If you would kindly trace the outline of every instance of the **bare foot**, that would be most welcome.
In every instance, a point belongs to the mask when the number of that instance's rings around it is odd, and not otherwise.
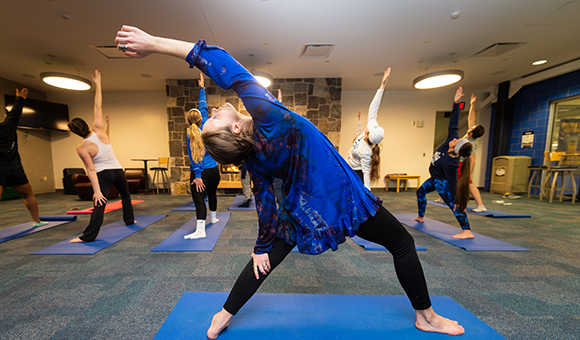
[[[424,217],[422,217],[418,216],[418,217],[412,219],[414,220],[421,223],[424,223]]]
[[[453,238],[462,239],[473,239],[474,237],[473,232],[472,234],[471,230],[463,230],[463,232],[459,234],[453,235],[452,236]]]
[[[216,313],[212,319],[211,325],[206,334],[209,339],[216,339],[219,335],[229,324],[231,317],[232,319],[232,315],[223,308],[221,312]]]
[[[416,321],[415,325],[419,330],[427,332],[433,332],[446,334],[453,335],[459,335],[465,333],[465,329],[456,321],[445,318],[437,314],[433,310],[431,306],[428,310],[416,310]]]
[[[83,243],[84,241],[79,238],[81,237],[77,237],[77,238],[70,240],[69,243]]]

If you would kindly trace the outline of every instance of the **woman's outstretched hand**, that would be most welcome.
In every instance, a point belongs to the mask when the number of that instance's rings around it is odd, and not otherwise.
[[[456,103],[459,103],[464,94],[463,91],[462,87],[460,86],[456,92],[454,99],[455,104]]]
[[[191,183],[192,186],[193,184],[196,188],[197,193],[198,192],[202,192],[205,190],[205,186],[203,182],[202,178],[196,177]]]
[[[154,39],[156,38],[136,27],[124,25],[121,30],[117,32],[117,36],[115,40],[118,45],[125,45],[124,54],[127,56],[134,58],[142,58],[147,56],[150,54],[155,52]]]

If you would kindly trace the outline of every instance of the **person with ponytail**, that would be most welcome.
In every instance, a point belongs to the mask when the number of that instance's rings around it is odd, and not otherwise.
[[[380,146],[378,145],[382,140],[384,136],[384,130],[377,124],[377,115],[385,88],[390,75],[391,67],[384,71],[384,75],[380,86],[375,95],[369,107],[367,126],[363,133],[360,119],[361,111],[359,110],[358,116],[357,135],[348,153],[347,158],[349,164],[361,179],[368,190],[371,190],[371,182],[378,181],[380,174]]]
[[[463,95],[463,88],[459,87],[455,95],[453,109],[450,116],[448,132],[448,136],[445,142],[437,149],[432,158],[429,170],[431,177],[425,181],[417,191],[418,215],[414,220],[423,223],[427,201],[426,200],[426,194],[433,191],[436,191],[453,212],[462,229],[461,233],[451,236],[455,238],[465,239],[474,238],[474,236],[470,229],[468,218],[465,210],[469,199],[469,192],[471,161],[472,144],[465,138],[459,139],[458,130],[460,111],[459,104],[460,100]],[[459,168],[459,157],[465,157],[460,169]],[[456,176],[460,170],[460,177]]]
[[[197,239],[206,237],[205,226],[207,215],[205,200],[207,195],[210,212],[210,223],[213,224],[219,221],[216,216],[217,204],[217,189],[220,179],[220,175],[217,162],[206,152],[202,140],[201,131],[205,123],[209,118],[204,85],[204,77],[201,73],[198,82],[200,87],[199,100],[199,109],[191,109],[187,114],[186,119],[189,126],[187,133],[187,146],[190,163],[190,186],[192,198],[196,207],[197,224],[195,232],[189,234],[184,236],[185,239]]]
[[[108,129],[105,125],[102,112],[102,94],[101,73],[95,69],[95,74],[92,78],[95,85],[94,112],[94,121],[91,129],[85,120],[81,118],[73,118],[68,124],[69,130],[84,139],[77,147],[76,150],[84,165],[93,189],[94,208],[91,214],[89,224],[81,236],[68,241],[72,243],[89,242],[95,241],[102,225],[108,197],[112,186],[114,185],[121,195],[124,224],[128,226],[136,223],[127,181],[122,166],[115,156],[108,133]]]
[[[327,137],[305,117],[288,109],[257,81],[254,76],[221,47],[207,45],[202,39],[195,43],[152,36],[135,27],[124,25],[117,35],[116,42],[123,45],[125,55],[136,58],[144,57],[152,53],[166,54],[187,61],[191,67],[197,67],[223,89],[235,91],[243,103],[250,116],[240,113],[229,103],[212,110],[212,116],[204,126],[202,136],[207,152],[222,164],[243,162],[252,177],[258,222],[257,239],[247,264],[242,270],[221,310],[213,318],[206,334],[209,339],[216,339],[229,324],[232,318],[254,294],[272,272],[296,246],[300,253],[318,255],[330,249],[335,250],[350,237],[357,235],[367,240],[383,245],[392,254],[396,274],[415,311],[415,327],[423,331],[459,335],[466,330],[456,322],[436,314],[432,307],[426,282],[412,237],[402,224],[382,206],[382,202],[370,192]],[[275,202],[274,178],[282,179],[284,197],[279,207]],[[270,321],[265,319],[263,325],[266,330]],[[239,327],[242,320],[229,327]],[[303,308],[317,308],[313,305]],[[279,303],[273,299],[269,303]]]

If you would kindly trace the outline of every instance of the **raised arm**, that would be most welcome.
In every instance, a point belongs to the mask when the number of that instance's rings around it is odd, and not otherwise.
[[[367,125],[372,120],[376,120],[384,91],[387,83],[390,76],[391,69],[390,67],[384,71],[383,80],[382,78],[381,84],[374,97],[369,107],[368,120]]]
[[[361,110],[359,109],[358,115],[358,119],[356,132],[356,136],[355,138],[359,136],[362,132],[361,119],[360,121],[361,114]]]
[[[458,133],[458,129],[460,113],[459,103],[464,94],[463,95],[463,90],[461,86],[457,90],[454,99],[454,103],[452,111],[450,117],[448,131],[449,129],[448,137],[446,142],[455,138],[459,138]]]
[[[95,69],[95,75],[91,76],[95,85],[94,111],[94,115],[93,130],[96,131],[105,131],[104,121],[102,113],[102,94],[101,75],[99,71]]]
[[[111,137],[110,136],[110,120],[109,116],[105,116],[106,126],[106,132],[107,136]]]
[[[476,117],[475,106],[476,98],[475,94],[472,94],[471,96],[470,103],[470,107],[468,117],[468,129],[469,129],[475,125]]]
[[[278,102],[270,92],[258,83],[251,73],[245,69],[242,65],[224,50],[219,47],[206,45],[205,41],[200,41],[193,43],[171,39],[152,36],[135,27],[129,26],[123,26],[121,31],[117,32],[116,41],[127,56],[135,58],[141,58],[153,53],[163,54],[185,59],[192,67],[196,66],[207,76],[211,78],[216,84],[224,89],[230,89],[235,91],[243,102],[245,107],[254,119],[272,122],[279,117],[281,119],[288,109]]]
[[[23,106],[28,94],[28,89],[24,88],[20,91],[16,88],[16,97],[15,102],[11,110],[7,113],[6,117],[2,123],[2,124],[6,126],[10,126],[12,129],[16,129],[19,123],[19,121],[22,115]]]

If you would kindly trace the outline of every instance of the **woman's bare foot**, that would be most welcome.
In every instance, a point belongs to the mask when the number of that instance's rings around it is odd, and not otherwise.
[[[228,312],[223,308],[220,312],[216,313],[212,319],[211,325],[206,334],[209,339],[216,339],[223,330],[228,326],[231,319],[233,315]]]
[[[77,237],[77,238],[70,240],[69,243],[80,243],[85,242],[79,238],[81,237]]]
[[[429,309],[423,310],[416,310],[416,321],[415,326],[420,330],[427,332],[433,332],[446,334],[453,335],[459,335],[465,333],[465,329],[456,321],[445,318],[435,313],[431,306]]]
[[[422,223],[424,223],[424,217],[422,217],[418,216],[418,217],[412,219],[415,221]]]
[[[459,234],[453,235],[452,236],[453,238],[462,239],[473,239],[474,237],[473,232],[472,234],[471,230],[463,230],[463,232]]]

